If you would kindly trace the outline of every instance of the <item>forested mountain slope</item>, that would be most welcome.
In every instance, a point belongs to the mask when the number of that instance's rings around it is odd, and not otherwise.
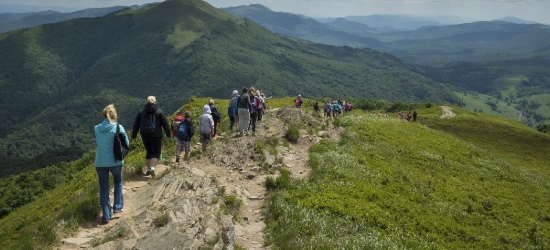
[[[210,96],[216,98],[226,98],[232,90],[254,85],[269,95],[280,96],[293,96],[299,94],[309,97],[329,96],[334,97],[378,98],[393,101],[424,102],[459,102],[458,98],[443,85],[413,72],[398,58],[375,50],[328,46],[289,38],[272,33],[248,19],[238,18],[198,0],[172,0],[135,10],[125,9],[100,18],[78,19],[0,34],[0,86],[3,90],[0,94],[0,115],[5,119],[0,125],[0,155],[3,168],[14,167],[11,162],[25,160],[53,150],[66,149],[93,149],[93,126],[100,121],[102,108],[109,103],[115,103],[118,109],[120,121],[124,126],[129,126],[149,95],[157,96],[161,108],[170,113],[191,96]]]

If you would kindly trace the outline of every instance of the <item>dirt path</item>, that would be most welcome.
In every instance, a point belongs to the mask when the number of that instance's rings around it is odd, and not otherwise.
[[[236,137],[232,135],[219,135],[208,147],[208,152],[197,159],[193,159],[188,163],[173,164],[174,171],[184,172],[190,169],[198,169],[195,171],[204,171],[205,176],[211,176],[215,179],[216,185],[224,190],[224,195],[234,195],[242,201],[239,218],[234,220],[235,244],[246,249],[269,249],[264,240],[264,233],[265,225],[262,211],[267,193],[263,184],[267,176],[277,176],[279,166],[275,159],[282,158],[283,165],[290,170],[294,178],[307,178],[312,170],[307,162],[309,157],[308,149],[322,139],[319,135],[309,135],[305,130],[301,130],[301,136],[296,144],[292,144],[288,146],[277,145],[278,154],[274,156],[266,152],[263,161],[254,148],[255,143],[259,140],[265,141],[269,138],[279,138],[283,140],[286,126],[284,122],[276,116],[276,109],[266,114],[261,122],[257,126],[257,136]],[[124,182],[124,196],[125,202],[123,214],[115,214],[111,223],[104,225],[99,225],[99,220],[87,223],[71,238],[64,239],[60,250],[71,249],[84,249],[90,247],[89,242],[92,238],[102,236],[113,230],[115,225],[123,222],[128,225],[134,238],[139,238],[142,231],[134,221],[124,221],[132,218],[143,217],[144,210],[150,209],[152,196],[162,195],[162,191],[158,191],[160,184],[163,189],[171,183],[159,184],[162,180],[153,180],[149,177],[139,176]],[[342,128],[332,128],[332,123],[327,130],[321,132],[334,140],[339,140]],[[161,178],[167,166],[159,165],[157,169],[157,178]],[[151,190],[151,180],[156,184],[155,190]],[[184,176],[183,181],[190,177]],[[266,162],[269,167],[265,168]]]
[[[134,199],[134,197],[140,189],[149,185],[149,182],[154,180],[154,178],[150,176],[136,176],[128,180],[123,180],[123,189],[124,205],[123,212],[118,214],[114,214],[109,224],[102,225],[99,217],[94,221],[88,222],[83,224],[72,237],[66,238],[61,240],[61,245],[55,249],[63,250],[76,249],[83,249],[90,248],[90,241],[94,238],[104,235],[123,218],[130,218],[140,213],[142,208],[139,200]],[[161,176],[167,167],[160,164],[155,168],[157,176]],[[112,188],[109,195],[112,202],[113,199],[113,192]]]

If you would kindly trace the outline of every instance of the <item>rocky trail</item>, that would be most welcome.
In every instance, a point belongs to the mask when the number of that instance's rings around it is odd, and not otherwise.
[[[289,122],[300,120],[300,115],[296,109],[284,108],[268,111],[257,125],[257,137],[249,136],[220,135],[213,140],[207,151],[197,158],[193,157],[189,162],[158,165],[156,178],[137,176],[124,182],[123,194],[125,203],[123,212],[118,214],[106,225],[99,224],[100,219],[83,224],[76,233],[64,237],[56,250],[76,249],[233,249],[237,246],[246,249],[269,249],[264,240],[264,217],[262,211],[267,193],[263,183],[268,176],[277,176],[279,168],[284,167],[291,171],[293,178],[307,178],[311,170],[307,163],[309,147],[322,139],[320,135],[339,141],[340,129],[335,129],[330,126],[324,131],[319,131],[313,135],[304,130],[300,131],[300,137],[297,143],[285,145],[281,142],[276,146],[277,156],[264,151],[263,157],[255,151],[255,142],[277,137],[282,142]],[[224,199],[229,196],[238,198],[242,203],[236,215],[228,212]],[[323,118],[310,118],[319,120]]]

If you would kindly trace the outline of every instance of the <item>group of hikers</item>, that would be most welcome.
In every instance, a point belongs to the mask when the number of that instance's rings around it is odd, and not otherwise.
[[[117,111],[112,103],[103,109],[104,120],[94,128],[97,149],[94,164],[97,173],[100,189],[99,194],[102,213],[102,223],[107,224],[111,218],[113,213],[121,213],[124,203],[122,192],[122,167],[125,161],[116,157],[115,146],[116,138],[123,138],[122,142],[128,147],[130,142],[123,126],[117,123]],[[139,111],[134,120],[131,138],[135,140],[139,131],[146,151],[146,165],[147,169],[145,175],[155,176],[155,168],[159,161],[161,154],[163,137],[174,138],[176,142],[176,162],[180,161],[182,152],[184,161],[189,160],[191,145],[191,140],[195,133],[192,116],[189,111],[178,111],[170,125],[167,117],[159,107],[155,96],[149,96],[145,106]],[[259,89],[245,87],[240,94],[237,90],[233,90],[229,100],[227,113],[230,121],[229,129],[231,134],[236,132],[239,136],[248,135],[252,129],[252,136],[256,136],[256,123],[261,121],[266,109],[266,100],[271,99],[265,96]],[[221,115],[213,99],[203,106],[203,112],[199,119],[200,144],[205,152],[212,137],[216,136],[218,125],[221,121]],[[336,101],[326,101],[323,107],[324,115],[328,117],[334,117],[340,115],[342,111],[347,112],[353,110],[353,104],[347,103],[341,98]],[[109,196],[109,174],[113,174],[114,190],[114,203],[112,207]],[[400,111],[398,118],[416,121],[417,113],[409,111],[405,117]],[[300,110],[304,102],[299,94],[294,101],[294,106]],[[317,101],[313,107],[316,112],[321,111]],[[119,133],[123,137],[118,137]]]
[[[323,108],[323,115],[327,117],[335,117],[342,114],[342,111],[347,112],[352,111],[354,107],[352,103],[346,103],[346,101],[341,98],[337,99],[339,100],[335,100],[327,101],[325,102]],[[319,103],[317,102],[316,101],[313,107],[315,112],[319,112],[320,110]],[[298,96],[299,98],[302,96]]]
[[[115,151],[117,138],[123,138],[122,143],[129,147],[130,142],[124,127],[117,122],[118,117],[115,107],[111,104],[102,109],[104,120],[94,127],[96,142],[96,152],[94,164],[97,173],[100,189],[99,194],[102,213],[102,224],[107,224],[112,217],[112,213],[121,213],[124,205],[122,193],[122,167],[124,163],[124,159],[118,159]],[[182,112],[178,111],[176,116],[169,125],[167,117],[159,107],[155,96],[149,96],[145,105],[138,113],[134,121],[131,139],[136,139],[139,131],[146,151],[146,165],[147,169],[145,175],[155,177],[155,169],[160,159],[162,148],[162,140],[164,135],[168,138],[175,137],[176,145],[176,162],[180,162],[182,151],[184,155],[184,160],[188,160],[191,147],[191,140],[195,133],[193,122],[189,111]],[[227,113],[230,119],[230,133],[237,132],[239,136],[248,135],[251,127],[252,136],[256,136],[256,123],[261,120],[265,111],[267,99],[263,93],[253,87],[249,88],[244,87],[240,96],[238,91],[234,90],[230,97]],[[199,125],[200,141],[204,152],[212,137],[216,137],[217,127],[221,120],[221,115],[213,100],[209,100],[208,104],[204,105],[202,114],[199,118]],[[114,192],[114,203],[112,207],[109,196],[109,175],[113,174]],[[123,137],[118,137],[119,133]]]
[[[109,104],[103,110],[104,121],[94,127],[94,131],[96,142],[96,153],[94,162],[99,184],[99,201],[102,213],[101,224],[107,224],[114,213],[121,213],[124,206],[124,199],[122,195],[122,168],[125,159],[117,159],[115,151],[116,136],[120,133],[124,139],[123,144],[129,147],[130,143],[125,128],[117,122],[118,117],[114,104]],[[174,119],[180,120],[177,127],[174,120],[169,124],[168,119],[162,110],[157,106],[157,100],[155,96],[149,96],[145,105],[138,113],[133,123],[131,138],[136,140],[138,131],[146,151],[145,158],[147,169],[145,175],[155,177],[155,168],[159,161],[162,150],[162,139],[165,135],[167,138],[176,137],[177,161],[179,161],[181,152],[184,151],[184,159],[189,159],[191,140],[195,132],[190,112],[178,113]],[[212,99],[203,108],[203,113],[199,118],[199,132],[201,136],[201,141],[204,151],[211,137],[216,136],[217,123],[220,122],[220,114]],[[113,174],[114,192],[114,202],[112,207],[109,195],[109,174]]]
[[[411,111],[408,111],[406,115],[403,115],[403,112],[399,112],[397,118],[398,119],[406,119],[407,121],[411,121],[411,118],[414,121],[416,121],[417,117],[417,111],[414,111],[411,115]]]

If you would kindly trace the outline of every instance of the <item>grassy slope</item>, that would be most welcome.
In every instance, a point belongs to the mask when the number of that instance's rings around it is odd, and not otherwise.
[[[503,102],[499,101],[493,97],[487,95],[481,94],[474,94],[476,95],[460,93],[456,92],[457,96],[463,100],[465,104],[465,108],[472,111],[476,110],[480,110],[487,114],[503,117],[507,119],[514,120],[518,120],[520,112],[512,107]],[[491,106],[486,104],[487,100],[496,103],[498,106],[497,111],[492,110]]]
[[[547,167],[550,136],[538,133],[518,123],[482,114],[463,113],[451,120],[440,120],[438,108],[419,110],[420,124],[357,114],[344,117],[341,122],[347,127],[340,143],[325,139],[310,150],[310,164],[314,168],[310,181],[294,181],[286,191],[271,196],[267,214],[269,241],[279,249],[405,249],[507,249],[546,248],[550,246],[550,196],[550,171]]]
[[[459,248],[463,249],[482,248],[523,248],[548,247],[550,243],[544,236],[550,234],[550,201],[547,195],[550,191],[550,170],[546,168],[549,156],[544,154],[550,142],[550,136],[537,133],[521,124],[482,114],[461,113],[452,120],[438,120],[438,108],[419,109],[419,124],[395,120],[392,113],[387,119],[365,115],[358,110],[338,121],[346,126],[341,143],[325,140],[312,148],[310,164],[315,169],[310,181],[296,181],[288,192],[272,196],[267,211],[269,240],[275,249],[330,249],[337,248],[354,249],[367,247],[374,248]],[[78,180],[61,186],[38,201],[21,208],[1,220],[0,241],[5,248],[37,247],[55,243],[58,230],[72,230],[81,222],[95,218],[99,214],[95,171],[91,165],[78,174]],[[125,165],[125,171],[130,175],[144,165],[142,144],[137,140],[132,143],[133,149]],[[193,98],[180,109],[192,111],[196,124],[202,108],[209,98]],[[269,100],[268,105],[275,107],[292,106],[292,98]],[[163,149],[163,159],[169,159],[173,154],[173,146],[169,143]],[[216,104],[223,113],[227,108],[227,100],[216,100]],[[227,131],[227,117],[223,117],[220,130]]]

